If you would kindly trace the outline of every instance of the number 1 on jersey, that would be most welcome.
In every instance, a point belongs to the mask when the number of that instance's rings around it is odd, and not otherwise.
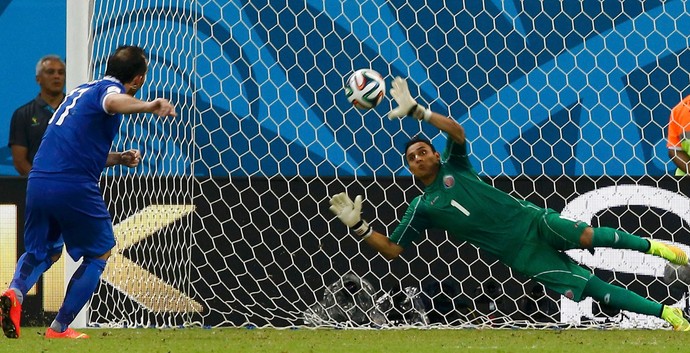
[[[470,212],[460,204],[454,200],[451,200],[451,205],[456,208],[464,214],[466,215],[464,216],[469,216],[470,214]]]

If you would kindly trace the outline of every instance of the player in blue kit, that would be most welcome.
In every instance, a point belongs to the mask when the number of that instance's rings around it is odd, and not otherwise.
[[[123,114],[152,113],[162,116],[176,116],[174,107],[168,100],[159,98],[151,101],[142,101],[133,97],[144,83],[148,65],[145,50],[135,46],[121,46],[108,59],[105,77],[79,86],[70,92],[51,118],[28,179],[25,221],[25,253],[20,257],[10,286],[0,297],[0,325],[8,338],[19,338],[20,332],[21,304],[28,291],[38,279],[60,256],[64,244],[70,257],[76,261],[84,259],[70,280],[63,303],[55,319],[45,333],[46,338],[89,338],[85,335],[68,327],[95,290],[115,242],[111,218],[103,199],[98,182],[104,167],[119,165],[136,167],[142,158],[139,151],[110,152],[112,142],[118,131]]]
[[[425,185],[424,194],[413,199],[400,223],[389,237],[372,229],[361,217],[362,197],[358,195],[354,201],[345,193],[334,195],[330,201],[330,210],[361,239],[388,259],[393,259],[420,237],[426,229],[446,230],[451,237],[459,242],[466,241],[493,255],[510,268],[543,284],[550,289],[576,302],[589,297],[615,308],[662,318],[678,331],[690,331],[690,324],[680,309],[652,301],[626,289],[605,282],[567,256],[563,251],[571,249],[592,249],[599,247],[633,250],[661,257],[675,264],[688,265],[688,255],[680,248],[607,227],[591,227],[586,223],[565,218],[553,210],[539,207],[525,200],[519,200],[481,180],[469,161],[465,131],[456,121],[425,108],[416,103],[410,93],[405,80],[399,77],[394,79],[390,93],[399,105],[388,116],[394,119],[408,115],[428,123],[447,134],[448,140],[445,149],[441,155],[428,140],[416,138],[407,143],[404,155],[411,173]]]

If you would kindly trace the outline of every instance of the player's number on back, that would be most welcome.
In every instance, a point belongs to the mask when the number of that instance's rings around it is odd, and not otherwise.
[[[69,93],[62,104],[67,104],[62,111],[61,111],[61,107],[55,112],[47,124],[52,124],[56,117],[59,112],[61,112],[56,122],[54,123],[58,126],[62,124],[72,108],[76,105],[77,101],[81,98],[84,93],[90,89],[90,87],[83,88],[77,89]]]

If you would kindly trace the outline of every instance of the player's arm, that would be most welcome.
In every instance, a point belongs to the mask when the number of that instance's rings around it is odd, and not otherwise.
[[[690,156],[688,155],[687,148],[688,142],[686,128],[686,122],[689,121],[690,116],[690,111],[686,105],[685,99],[673,108],[670,114],[667,135],[668,156],[677,168],[681,171],[687,174],[689,169]]]
[[[397,244],[391,242],[387,236],[383,234],[373,230],[371,230],[371,235],[363,239],[368,245],[377,251],[387,259],[390,260],[397,258],[400,253],[405,249]]]
[[[686,173],[686,174],[690,174],[690,156],[686,152],[681,149],[669,149],[668,154],[673,163],[682,171]]]
[[[105,97],[103,105],[107,112],[113,114],[117,113],[122,114],[147,113],[153,113],[160,116],[177,116],[173,105],[167,100],[162,98],[158,98],[152,101],[142,101],[127,94],[117,93],[111,93]]]
[[[14,167],[21,176],[27,176],[29,173],[32,165],[29,161],[29,151],[27,147],[15,144],[11,144],[11,150]]]
[[[330,211],[334,213],[340,220],[344,224],[358,237],[363,240],[370,246],[384,256],[385,258],[390,260],[396,258],[404,249],[403,247],[390,241],[384,234],[374,231],[365,220],[361,219],[362,195],[357,196],[354,201],[345,193],[340,193],[330,198]]]
[[[29,138],[25,124],[26,114],[22,114],[18,108],[11,117],[9,140],[8,144],[10,147],[14,166],[18,173],[23,176],[27,176],[29,174],[32,164],[29,160]]]
[[[423,107],[414,100],[410,93],[406,80],[400,77],[395,77],[391,85],[390,94],[399,105],[388,114],[389,119],[400,118],[406,116],[411,116],[418,120],[423,120],[448,134],[451,139],[457,143],[461,144],[465,142],[465,132],[463,127],[455,120],[441,114],[432,111],[428,108]]]
[[[121,152],[109,152],[106,163],[106,167],[117,165],[123,165],[129,167],[137,167],[141,160],[141,155],[139,150],[135,149],[125,151]]]

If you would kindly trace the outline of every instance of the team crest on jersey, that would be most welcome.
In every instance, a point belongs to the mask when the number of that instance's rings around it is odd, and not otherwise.
[[[451,175],[445,175],[443,178],[443,183],[445,188],[447,189],[453,187],[455,183],[454,177]]]

